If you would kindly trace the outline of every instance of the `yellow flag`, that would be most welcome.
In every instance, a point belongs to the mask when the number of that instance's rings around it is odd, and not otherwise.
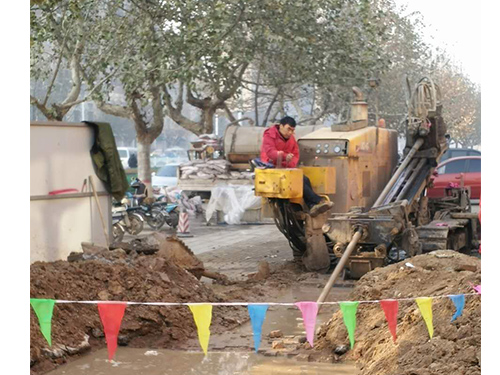
[[[427,297],[423,297],[421,298],[417,298],[416,301],[422,316],[426,324],[429,334],[429,335],[432,340],[433,334],[433,328],[432,305],[432,298]]]
[[[188,305],[193,315],[197,329],[198,333],[199,343],[203,350],[205,355],[207,355],[209,339],[210,335],[210,328],[212,316],[212,305],[208,304],[200,304],[198,305]]]

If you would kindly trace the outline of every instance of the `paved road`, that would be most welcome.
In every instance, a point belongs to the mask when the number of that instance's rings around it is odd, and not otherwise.
[[[273,223],[257,225],[248,225],[244,224],[240,225],[206,225],[204,219],[201,215],[197,217],[190,217],[190,234],[192,237],[181,238],[191,249],[196,254],[200,254],[211,251],[232,246],[239,247],[243,246],[247,243],[257,246],[265,244],[271,241],[277,240],[284,245],[288,247],[288,243],[286,239]],[[154,232],[145,224],[144,230],[140,233],[139,237],[150,235]],[[173,234],[176,232],[165,225],[159,232],[169,234]],[[126,235],[125,240],[130,240],[134,236]]]
[[[287,240],[274,224],[250,225],[207,225],[202,215],[195,217],[190,217],[190,233],[192,237],[182,238],[183,242],[203,261],[207,269],[224,271],[228,276],[238,278],[249,273],[256,272],[259,262],[264,260],[271,264],[282,264],[286,261],[293,259],[292,251]],[[139,237],[151,235],[153,231],[146,225],[144,230],[140,233]],[[166,234],[175,234],[174,230],[165,226],[159,231]],[[134,238],[127,234],[124,240],[128,241]]]
[[[279,231],[274,224],[270,225],[244,225],[222,226],[220,225],[208,227],[212,230],[206,231],[202,231],[206,233],[196,234],[196,228],[192,230],[193,237],[189,238],[183,238],[183,240],[192,250],[195,254],[199,254],[220,249],[233,247],[238,248],[245,247],[245,243],[255,247],[263,246],[268,243],[277,240],[285,246],[289,246],[286,238]]]

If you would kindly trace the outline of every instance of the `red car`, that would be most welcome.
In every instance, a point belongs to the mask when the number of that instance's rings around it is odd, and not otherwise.
[[[450,186],[452,183],[459,186],[463,175],[464,185],[466,187],[471,187],[471,199],[480,199],[481,189],[481,156],[466,156],[464,157],[457,157],[448,159],[440,164],[436,167],[437,174],[433,181],[434,187],[427,190],[427,196],[431,198],[439,198],[445,196],[445,188]]]

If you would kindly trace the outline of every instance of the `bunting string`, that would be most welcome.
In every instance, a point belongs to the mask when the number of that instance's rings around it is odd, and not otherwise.
[[[176,302],[145,302],[123,301],[83,301],[61,300],[55,300],[55,303],[62,303],[60,304],[69,303],[85,304],[112,303],[125,303],[128,305],[141,305],[164,306],[179,306],[200,305],[204,305],[208,304],[214,306],[241,306],[258,305],[281,306],[295,306],[296,302],[221,302],[188,302],[184,303]],[[351,301],[337,301],[335,302],[319,302],[318,305],[339,305],[346,302],[353,302]],[[410,298],[387,298],[389,299],[399,301],[414,301],[421,297],[414,297]],[[361,300],[354,302],[359,302],[360,304],[367,303],[372,303],[377,304],[384,300]],[[453,295],[443,295],[439,296],[425,297],[434,299],[443,298],[449,298]],[[461,295],[468,296],[480,296],[480,293],[469,293]]]
[[[193,316],[198,333],[199,343],[206,356],[208,351],[213,306],[246,306],[250,317],[254,338],[254,348],[257,353],[261,342],[262,328],[268,306],[294,306],[301,311],[306,332],[306,338],[312,348],[314,344],[314,338],[318,305],[339,305],[342,312],[344,323],[347,329],[351,348],[353,348],[355,343],[356,315],[359,304],[379,304],[384,311],[390,332],[395,343],[397,338],[396,333],[398,306],[399,301],[415,301],[419,309],[432,340],[434,330],[432,312],[432,303],[434,299],[449,298],[455,306],[456,310],[451,320],[452,322],[461,316],[465,303],[465,296],[481,296],[481,286],[472,286],[476,293],[449,295],[378,300],[350,301],[323,302],[319,303],[312,301],[292,302],[194,302],[190,303],[174,302],[145,302],[123,301],[82,301],[60,300],[30,298],[30,303],[38,318],[41,332],[51,347],[51,328],[52,312],[55,304],[91,304],[97,306],[103,327],[108,349],[108,359],[112,361],[117,347],[117,339],[124,314],[127,306],[132,305],[167,306],[188,306]]]

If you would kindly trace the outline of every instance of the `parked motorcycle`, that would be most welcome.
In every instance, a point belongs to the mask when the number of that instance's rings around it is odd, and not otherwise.
[[[121,206],[111,208],[112,212],[113,218],[116,218],[118,224],[127,232],[132,235],[138,235],[143,230],[144,226],[144,221],[143,217],[129,208]]]
[[[116,213],[112,212],[112,232],[113,242],[120,242],[122,241],[125,234],[125,229],[120,223],[124,215],[120,212],[116,212]]]
[[[179,212],[178,205],[174,203],[162,202],[156,202],[152,205],[155,207],[160,208],[164,217],[165,223],[172,228],[176,228],[178,224],[179,220]]]
[[[130,207],[127,209],[136,214],[140,215],[143,219],[151,228],[155,230],[159,230],[165,223],[165,218],[164,214],[160,208],[153,205],[142,205],[138,206]]]
[[[178,204],[170,203],[163,201],[166,197],[162,196],[154,203],[146,204],[147,201],[145,191],[145,184],[136,177],[131,183],[131,187],[135,189],[134,194],[129,194],[127,201],[132,206],[127,208],[131,212],[133,212],[141,216],[152,229],[157,230],[161,229],[165,223],[174,229],[178,226],[179,217]]]

